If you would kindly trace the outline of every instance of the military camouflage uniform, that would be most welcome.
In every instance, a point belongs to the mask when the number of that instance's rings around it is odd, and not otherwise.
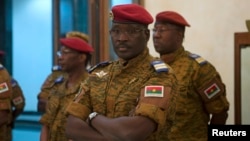
[[[48,141],[68,141],[68,140],[65,134],[65,129],[66,117],[64,114],[65,107],[67,106],[70,101],[72,101],[75,96],[75,95],[79,90],[80,86],[80,82],[84,80],[88,75],[87,71],[86,73],[82,74],[82,76],[78,76],[82,79],[79,81],[79,85],[75,85],[74,87],[70,88],[65,88],[68,77],[66,73],[58,77],[55,81],[55,85],[52,92],[50,93],[48,97],[48,101],[46,109],[46,111],[41,118],[40,121],[42,124],[48,126],[50,133],[49,131]]]
[[[48,98],[49,93],[52,91],[56,82],[55,80],[64,73],[62,72],[60,67],[58,66],[54,66],[52,69],[52,73],[47,77],[41,88],[41,91],[39,93],[37,99],[38,97],[38,103],[37,108],[38,112],[45,112],[46,102]]]
[[[15,121],[16,117],[14,117],[19,115],[14,115],[14,112],[17,110],[23,111],[23,110],[25,106],[25,98],[23,94],[22,90],[17,81],[13,78],[11,80],[12,88],[13,92],[11,105],[12,105],[12,118],[11,116],[12,121],[11,122],[8,126],[8,136],[10,137],[9,141],[11,141],[12,133],[12,129],[14,126]]]
[[[11,105],[12,91],[11,82],[11,78],[9,74],[5,68],[4,68],[2,64],[0,64],[0,113],[4,112],[8,112],[9,113],[7,117],[0,117],[0,121],[1,119],[2,121],[8,119],[7,122],[6,122],[1,125],[0,126],[0,141],[9,141],[11,140],[11,136],[12,135],[8,134],[9,129],[8,131],[8,127],[11,122]]]
[[[105,62],[98,65],[93,68],[89,78],[82,85],[82,91],[75,97],[74,102],[70,103],[67,109],[67,113],[71,114],[85,121],[90,113],[94,111],[111,118],[115,118],[123,116],[128,116],[139,115],[146,116],[158,123],[158,127],[157,132],[148,138],[147,141],[155,141],[166,140],[166,136],[172,121],[174,119],[175,113],[174,97],[177,93],[176,80],[171,68],[161,61],[152,59],[154,58],[149,55],[148,48],[143,53],[128,62],[121,60],[110,62]],[[159,89],[162,95],[158,97],[151,96],[145,91],[155,87]],[[150,97],[145,97],[147,95]]]
[[[181,86],[181,91],[182,91],[177,99],[177,106],[176,119],[175,126],[171,130],[170,136],[171,140],[184,141],[197,141],[195,140],[203,141],[207,141],[207,126],[210,119],[209,114],[218,113],[222,111],[227,111],[229,108],[229,104],[226,98],[226,93],[225,86],[222,82],[219,74],[216,70],[210,63],[199,56],[186,51],[182,47],[175,52],[171,54],[161,56],[162,60],[169,64],[174,70]]]
[[[23,94],[22,90],[20,86],[16,80],[12,78],[11,82],[13,91],[12,103],[12,107],[14,107],[14,109],[24,109],[25,105],[25,98]]]

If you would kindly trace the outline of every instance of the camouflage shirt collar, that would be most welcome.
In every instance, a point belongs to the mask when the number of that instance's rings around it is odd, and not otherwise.
[[[181,47],[175,51],[171,53],[167,54],[161,55],[161,59],[166,63],[169,64],[173,62],[180,54],[183,54],[181,53],[185,51],[183,46]]]

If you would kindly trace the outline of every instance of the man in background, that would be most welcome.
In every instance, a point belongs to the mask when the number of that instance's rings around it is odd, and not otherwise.
[[[12,93],[10,99],[10,113],[8,119],[8,123],[4,125],[5,130],[0,132],[0,134],[3,134],[4,138],[1,137],[1,135],[0,136],[0,140],[3,139],[5,140],[3,141],[11,141],[12,139],[12,129],[14,128],[14,124],[17,117],[23,112],[25,105],[25,98],[24,96],[21,88],[17,81],[12,77],[10,75],[11,83],[11,87]],[[0,51],[0,59],[1,63],[5,54],[5,52],[4,51]],[[7,106],[6,105],[6,102],[4,105],[0,104],[3,108],[4,107],[3,105]],[[4,70],[3,66],[1,66],[1,69]],[[3,83],[0,85],[3,86]],[[1,116],[1,120],[3,119]],[[3,77],[5,76],[0,76]],[[4,88],[3,89],[4,91]]]
[[[94,50],[88,43],[81,39],[77,37],[67,37],[60,39],[61,47],[59,53],[58,59],[58,63],[61,68],[64,74],[55,79],[55,83],[53,87],[53,91],[48,94],[48,100],[46,106],[46,111],[42,116],[40,120],[42,127],[40,139],[42,141],[68,141],[65,132],[65,127],[66,117],[64,114],[65,108],[71,100],[72,101],[76,93],[79,91],[81,82],[85,80],[89,76],[87,68],[89,64],[91,59],[92,53]]]
[[[54,65],[56,66],[53,66],[51,74],[48,75],[41,88],[41,90],[38,95],[37,97],[38,101],[37,106],[37,111],[43,113],[45,112],[46,106],[47,101],[49,93],[52,91],[56,82],[56,80],[59,76],[63,75],[64,72],[62,71],[60,66],[58,65]],[[81,39],[87,42],[88,42],[89,38],[88,35],[85,34],[81,32],[75,31],[71,31],[66,34],[66,38],[71,37],[76,37]]]
[[[212,64],[198,55],[185,50],[182,44],[184,39],[185,28],[190,26],[188,22],[178,13],[173,11],[164,11],[157,14],[155,20],[156,18],[153,31],[153,41],[155,50],[159,53],[162,60],[173,68],[175,72],[182,91],[178,96],[176,102],[177,109],[175,122],[170,134],[169,135],[169,140],[188,141],[208,141],[208,124],[216,124],[225,125],[228,115],[229,103],[226,97],[226,89],[224,84],[221,79],[220,75]]]

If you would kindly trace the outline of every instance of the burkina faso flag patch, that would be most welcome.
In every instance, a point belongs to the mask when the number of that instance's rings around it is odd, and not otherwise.
[[[9,90],[8,86],[6,82],[2,83],[0,85],[0,93],[1,93],[5,92]]]
[[[144,96],[147,97],[163,97],[164,89],[164,87],[162,86],[145,86],[145,91]]]
[[[206,95],[208,99],[210,99],[216,95],[220,92],[220,90],[219,86],[215,83],[213,83],[210,87],[205,90],[204,92]]]

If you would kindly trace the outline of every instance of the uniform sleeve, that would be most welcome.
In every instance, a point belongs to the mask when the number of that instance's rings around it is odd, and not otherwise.
[[[38,99],[42,98],[43,99],[47,99],[51,88],[52,88],[55,83],[54,80],[57,75],[57,73],[53,73],[49,75],[44,82],[41,87],[41,90],[39,94],[38,95]]]
[[[72,115],[81,119],[85,121],[88,117],[89,114],[91,113],[89,91],[88,84],[87,86],[88,81],[86,79],[85,83],[82,83],[79,91],[72,102],[70,102],[65,111],[66,115]]]
[[[11,104],[12,92],[13,92],[11,84],[11,78],[9,74],[6,69],[5,70],[2,66],[0,69],[0,110],[11,110]]]
[[[24,109],[25,103],[25,98],[23,94],[23,92],[19,84],[14,80],[13,81],[15,82],[12,82],[13,94],[12,102],[13,106],[17,109]]]
[[[159,74],[155,75],[147,82],[143,88],[142,88],[139,102],[135,110],[135,115],[144,116],[148,117],[154,121],[158,124],[158,130],[161,130],[161,128],[165,127],[173,121],[175,117],[175,97],[177,93],[178,89],[177,81],[173,74],[171,73],[167,74]]]
[[[219,74],[216,70],[212,65],[208,65],[203,68],[200,68],[200,74],[198,83],[196,84],[197,86],[197,91],[200,95],[204,103],[206,109],[208,113],[214,114],[229,110],[229,103],[226,96],[226,87],[221,78]]]

